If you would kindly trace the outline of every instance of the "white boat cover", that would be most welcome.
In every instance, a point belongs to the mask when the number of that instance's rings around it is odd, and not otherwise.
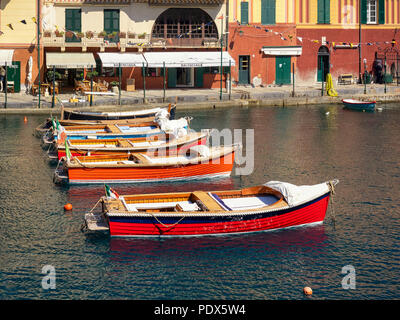
[[[167,118],[161,117],[163,118],[159,118],[156,120],[159,125],[161,130],[167,133],[173,134],[178,137],[178,133],[181,128],[184,128],[188,126],[188,121],[184,118],[182,118],[174,120],[170,120]]]
[[[326,193],[330,190],[328,185],[326,182],[319,184],[308,186],[309,185],[297,186],[286,182],[274,181],[270,181],[263,185],[280,192],[284,197],[286,201],[290,207],[298,205],[314,199]]]

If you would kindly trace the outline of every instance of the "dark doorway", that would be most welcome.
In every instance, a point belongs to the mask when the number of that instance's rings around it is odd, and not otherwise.
[[[317,59],[318,57],[317,63],[318,67],[317,72],[317,80],[318,82],[323,81],[321,80],[326,81],[326,76],[330,71],[330,56],[329,49],[325,46],[321,46],[318,51]]]

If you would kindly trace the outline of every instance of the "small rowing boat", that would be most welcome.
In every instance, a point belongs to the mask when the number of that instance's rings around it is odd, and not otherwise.
[[[139,110],[131,111],[107,112],[82,111],[78,110],[74,110],[66,108],[62,108],[61,119],[64,120],[110,120],[131,119],[140,118],[153,117],[162,110],[168,111],[170,120],[174,119],[175,113],[176,105],[169,104],[168,108],[155,108]]]
[[[182,118],[175,120],[170,120],[166,118],[159,118],[155,123],[123,124],[94,125],[88,126],[68,126],[66,127],[62,126],[58,123],[47,133],[43,136],[42,140],[44,144],[49,144],[59,140],[63,141],[66,139],[105,139],[128,138],[140,138],[165,133],[172,133],[176,134],[181,130],[186,130],[188,126],[189,118]]]
[[[61,158],[66,156],[66,143],[70,151],[72,156],[85,156],[108,155],[122,153],[145,152],[151,152],[156,154],[163,153],[168,154],[171,152],[184,152],[189,148],[195,145],[203,145],[207,142],[207,138],[209,134],[209,130],[202,130],[202,132],[190,132],[182,136],[175,137],[175,136],[167,134],[161,134],[143,138],[117,139],[75,139],[71,140],[67,139],[64,143],[54,143],[52,152],[49,152],[50,159],[55,159],[60,160]]]
[[[323,223],[326,213],[330,197],[338,180],[334,180],[310,186],[298,186],[288,183],[276,181],[271,181],[263,185],[238,190],[218,191],[207,192],[203,191],[126,195],[120,195],[106,184],[106,196],[101,198],[89,213],[85,214],[84,223],[84,228],[89,231],[106,231],[112,236],[132,237],[190,236],[230,234],[264,231]],[[103,211],[99,213],[93,213],[94,209],[100,203]]]
[[[344,108],[353,110],[364,111],[374,111],[375,105],[376,105],[376,101],[363,101],[352,99],[343,99],[342,101],[344,105]]]
[[[145,118],[128,119],[116,120],[57,120],[60,125],[64,127],[73,126],[85,126],[108,125],[112,124],[125,125],[155,125],[155,117],[147,117]],[[48,118],[41,124],[35,129],[37,136],[40,137],[52,129],[53,125],[54,118]]]
[[[196,145],[187,150],[186,154],[182,154],[178,153],[165,155],[158,155],[142,153],[88,156],[72,157],[69,150],[66,150],[67,156],[60,161],[54,173],[54,183],[82,184],[111,183],[132,183],[153,182],[176,181],[221,177],[225,177],[230,175],[233,167],[235,152],[241,145],[221,146],[209,147],[205,145]]]

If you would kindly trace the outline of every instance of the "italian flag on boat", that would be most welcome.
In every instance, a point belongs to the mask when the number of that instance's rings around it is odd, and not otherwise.
[[[105,189],[106,195],[109,199],[110,197],[116,199],[120,198],[119,197],[119,194],[113,189],[107,185],[105,185]]]

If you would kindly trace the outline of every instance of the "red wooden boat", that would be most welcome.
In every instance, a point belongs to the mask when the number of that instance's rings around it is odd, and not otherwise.
[[[72,155],[73,156],[90,156],[134,152],[152,152],[157,154],[165,152],[167,154],[175,152],[184,152],[191,147],[195,145],[203,145],[206,143],[209,131],[204,130],[201,132],[190,132],[181,137],[175,137],[174,135],[162,134],[143,138],[117,139],[85,139],[67,140],[67,144]],[[49,153],[49,158],[59,160],[66,155],[65,143],[55,142],[55,151]]]
[[[264,185],[238,190],[203,192],[205,191],[127,195],[120,196],[110,188],[106,186],[106,196],[101,198],[94,208],[86,214],[84,228],[90,231],[106,231],[112,236],[137,236],[141,237],[150,236],[195,236],[254,232],[309,225],[322,223],[325,217],[330,197],[338,180],[333,180],[319,184],[310,186],[297,186],[287,183],[272,181]],[[102,203],[102,212],[98,213],[93,212],[98,203]]]
[[[241,146],[237,145],[209,147],[204,145],[197,145],[188,149],[186,154],[164,155],[158,155],[141,153],[89,156],[73,157],[67,156],[58,168],[56,168],[53,179],[55,183],[66,182],[70,184],[111,183],[129,183],[150,182],[173,181],[229,176],[232,170],[234,161],[234,153]]]

